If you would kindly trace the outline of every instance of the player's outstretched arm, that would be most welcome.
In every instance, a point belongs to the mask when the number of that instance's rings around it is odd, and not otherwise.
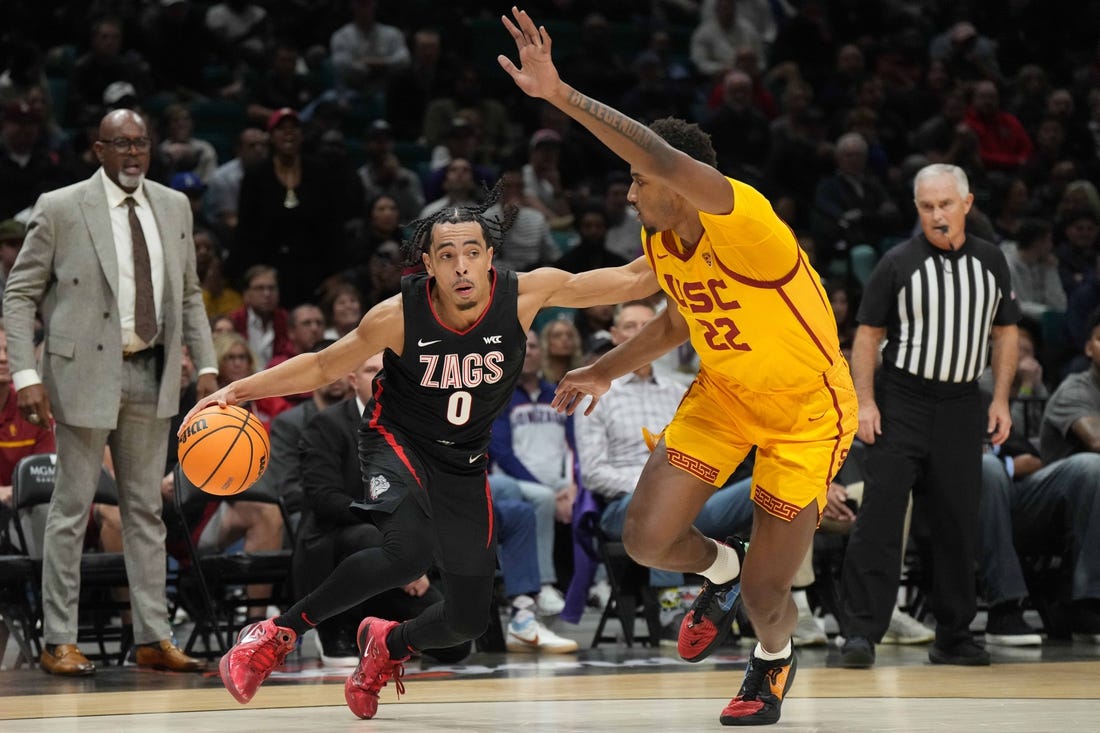
[[[181,432],[196,412],[212,404],[229,405],[267,397],[309,392],[353,371],[371,356],[387,347],[398,351],[402,348],[404,333],[401,295],[395,295],[370,309],[356,329],[320,352],[301,354],[279,364],[229,384],[197,402],[181,423]]]
[[[537,27],[526,11],[512,7],[514,22],[504,15],[501,20],[517,45],[519,68],[504,55],[497,56],[499,64],[512,78],[520,89],[530,96],[544,99],[578,121],[631,166],[633,174],[658,179],[684,197],[696,208],[707,213],[724,214],[733,211],[733,191],[718,170],[687,155],[669,145],[647,127],[611,107],[580,93],[560,79],[551,55],[552,40],[544,27]]]
[[[519,273],[520,319],[526,329],[539,309],[552,306],[582,308],[597,305],[613,305],[650,296],[659,289],[656,277],[643,256],[626,265],[597,269],[575,274],[554,268],[541,268],[525,273]]]

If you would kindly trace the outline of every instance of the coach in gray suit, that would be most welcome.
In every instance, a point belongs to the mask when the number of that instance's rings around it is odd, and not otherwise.
[[[44,639],[41,667],[54,674],[85,675],[95,670],[76,645],[80,560],[89,511],[106,444],[110,446],[120,494],[124,552],[131,593],[137,665],[192,672],[201,665],[171,644],[165,597],[165,528],[161,518],[160,482],[171,416],[178,410],[182,344],[187,343],[199,371],[199,398],[216,390],[216,363],[196,272],[191,210],[186,196],[143,178],[150,161],[150,139],[140,115],[122,108],[103,117],[94,149],[102,167],[86,181],[41,195],[35,207],[23,248],[9,276],[3,298],[11,367],[20,410],[34,424],[56,420],[58,467],[55,492],[49,508],[43,563]],[[45,332],[41,364],[36,364],[33,339],[36,308],[40,310]]]

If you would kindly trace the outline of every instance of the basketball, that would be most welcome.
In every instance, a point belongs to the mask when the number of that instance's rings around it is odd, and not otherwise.
[[[244,491],[256,482],[265,471],[269,461],[270,443],[263,425],[251,412],[238,406],[228,406],[224,409],[215,404],[200,411],[184,426],[178,445],[178,457],[181,468],[187,479],[204,492],[220,496],[234,495]]]

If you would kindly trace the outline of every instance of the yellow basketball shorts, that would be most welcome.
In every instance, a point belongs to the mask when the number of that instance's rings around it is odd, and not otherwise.
[[[784,520],[791,521],[799,511],[816,501],[819,518],[825,505],[828,486],[846,458],[858,424],[857,403],[847,362],[841,359],[822,375],[820,384],[810,385],[804,390],[778,393],[753,393],[733,381],[703,369],[686,394],[664,436],[669,463],[717,487],[721,487],[754,445],[758,447],[752,481],[752,498],[761,508]]]

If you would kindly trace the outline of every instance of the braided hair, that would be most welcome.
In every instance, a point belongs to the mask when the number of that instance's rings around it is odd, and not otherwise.
[[[406,227],[406,231],[411,231],[411,235],[402,241],[401,248],[405,266],[420,264],[422,255],[429,252],[431,247],[431,234],[435,224],[475,222],[481,227],[487,246],[492,247],[497,255],[502,251],[506,232],[511,228],[518,213],[518,207],[513,205],[502,206],[499,213],[487,216],[486,212],[501,202],[502,178],[488,191],[484,203],[472,206],[448,206],[441,209],[433,215],[412,221]]]

